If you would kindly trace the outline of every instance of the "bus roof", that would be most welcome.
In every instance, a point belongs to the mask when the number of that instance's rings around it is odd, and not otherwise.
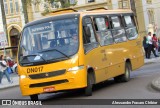
[[[53,11],[53,15],[52,12],[50,17],[46,17],[41,19],[30,22],[27,24],[26,24],[24,28],[28,26],[30,26],[34,25],[38,23],[41,23],[53,20],[63,19],[68,18],[72,18],[77,17],[81,14],[82,16],[91,15],[106,14],[118,14],[127,13],[131,13],[133,12],[129,9],[123,9],[111,10],[103,9],[105,10],[101,9],[94,10],[94,9],[92,10],[91,8],[88,12],[87,10],[85,11],[79,11],[73,10],[71,11],[70,9],[66,9],[66,10],[59,11],[55,11],[55,15]]]

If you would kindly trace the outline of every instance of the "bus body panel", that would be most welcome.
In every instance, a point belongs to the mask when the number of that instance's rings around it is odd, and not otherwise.
[[[49,92],[55,92],[63,90],[67,90],[81,88],[85,88],[87,85],[87,74],[89,67],[93,68],[95,75],[95,79],[96,83],[98,83],[120,75],[124,74],[125,70],[125,66],[126,60],[130,60],[132,70],[134,70],[141,67],[144,63],[144,56],[143,54],[141,42],[139,36],[137,39],[131,40],[127,40],[127,42],[118,43],[114,43],[110,45],[102,46],[100,46],[100,45],[86,53],[84,52],[83,37],[83,27],[82,22],[83,16],[87,15],[82,13],[80,14],[79,23],[79,49],[76,55],[68,60],[64,60],[64,61],[47,64],[36,66],[27,66],[25,67],[18,65],[18,69],[19,73],[20,76],[25,75],[26,77],[27,78],[22,78],[20,77],[20,86],[22,93],[22,95],[28,95],[46,93],[43,88],[50,87],[54,87],[54,90]],[[53,72],[52,71],[62,70],[65,69],[65,73],[61,75],[48,78],[37,79],[33,79],[29,78],[29,74],[30,75]],[[39,86],[39,83],[44,83],[56,81],[60,81],[58,80],[67,80],[68,82],[46,86],[36,87],[30,87],[30,85]],[[43,71],[34,73],[34,72],[30,73],[26,73],[28,68],[33,68],[40,67],[43,66]],[[83,66],[83,69],[75,71],[67,71],[71,68],[77,66]],[[94,12],[89,14],[94,14],[96,15],[101,14],[103,13],[96,13]]]

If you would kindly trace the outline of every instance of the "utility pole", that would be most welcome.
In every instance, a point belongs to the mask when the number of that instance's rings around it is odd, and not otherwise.
[[[3,0],[0,0],[1,9],[2,17],[3,24],[4,32],[5,35],[7,40],[7,43],[9,43],[8,38],[8,33],[7,28],[6,17],[5,13],[4,4]],[[5,44],[4,47],[4,56],[6,56],[6,52],[5,47],[6,43],[3,44]]]
[[[8,35],[7,28],[6,17],[4,8],[4,4],[3,0],[0,0],[1,9],[2,17],[3,24],[5,35],[8,43]]]

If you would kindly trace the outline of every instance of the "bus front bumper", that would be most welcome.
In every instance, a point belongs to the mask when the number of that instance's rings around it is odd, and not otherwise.
[[[35,94],[39,94],[51,92],[56,92],[66,90],[70,90],[74,89],[83,88],[87,86],[87,77],[86,72],[83,68],[83,70],[80,70],[71,72],[67,72],[63,75],[58,76],[54,77],[39,79],[31,79],[28,77],[25,78],[21,77],[20,78],[20,87],[22,94],[22,95],[27,96]]]

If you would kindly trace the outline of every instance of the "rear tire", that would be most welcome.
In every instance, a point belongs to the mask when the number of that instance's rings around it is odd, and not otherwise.
[[[93,82],[93,75],[90,73],[88,73],[87,78],[87,87],[85,89],[85,95],[88,96],[92,96],[92,92]]]
[[[130,63],[126,63],[125,68],[125,72],[122,76],[121,78],[122,82],[128,82],[130,79],[130,74],[131,70]]]
[[[38,101],[38,95],[36,94],[32,95],[30,95],[31,102],[32,101]]]
[[[130,74],[131,70],[130,63],[126,63],[125,68],[125,73],[122,75],[115,77],[114,76],[114,80],[116,83],[123,82],[128,82],[130,79]]]

